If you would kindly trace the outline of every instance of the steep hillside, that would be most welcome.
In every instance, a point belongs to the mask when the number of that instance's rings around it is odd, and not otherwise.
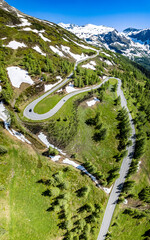
[[[60,239],[67,240],[83,239],[90,240],[96,240],[98,234],[109,195],[115,181],[119,176],[119,171],[123,160],[127,153],[126,149],[131,145],[129,119],[126,110],[122,108],[118,93],[117,78],[121,78],[123,91],[132,117],[136,132],[136,145],[132,163],[112,221],[108,237],[114,239],[133,240],[136,232],[136,240],[146,239],[150,226],[150,196],[149,192],[150,176],[149,148],[150,142],[150,72],[140,65],[117,53],[105,48],[115,41],[121,41],[127,45],[132,43],[129,37],[118,33],[115,29],[90,25],[81,28],[80,35],[88,39],[88,34],[95,35],[95,45],[98,45],[98,37],[103,44],[99,48],[87,43],[68,31],[54,23],[34,18],[24,14],[0,0],[0,128],[0,240],[25,240],[29,239],[36,240],[56,240]],[[63,100],[62,107],[52,117],[37,121],[31,120],[24,116],[24,110],[33,103],[33,100],[37,101],[34,109],[29,108],[28,113],[46,114]],[[87,88],[89,90],[72,96],[67,100],[68,95]],[[67,27],[73,29],[79,28],[73,25]],[[113,77],[106,82],[107,77]],[[39,101],[39,96],[44,98]],[[107,39],[108,45],[104,44]],[[99,88],[97,85],[103,83]]]
[[[66,29],[73,33],[80,38],[85,40],[89,43],[90,43],[96,46],[102,46],[107,49],[109,49],[116,52],[128,57],[128,58],[133,60],[136,62],[141,64],[148,69],[150,69],[150,58],[149,33],[149,29],[143,30],[137,31],[139,30],[129,28],[123,32],[118,32],[116,29],[104,26],[99,26],[90,24],[84,25],[86,26],[81,26],[70,24],[66,24],[60,23],[59,25],[65,29]]]
[[[6,76],[6,67],[10,80],[13,73],[17,78],[20,68],[27,70],[33,81],[32,93],[37,84],[41,83],[41,90],[43,90],[46,83],[54,83],[62,78],[66,77],[72,70],[75,62],[83,59],[95,53],[95,49],[85,43],[72,34],[53,23],[36,19],[26,15],[11,7],[3,1],[1,1],[0,14],[0,36],[1,66],[1,73]],[[6,97],[6,101],[15,102],[12,100],[28,87],[32,83],[22,78],[23,85],[21,82],[16,85],[7,81],[7,86],[6,83],[3,79],[1,85],[3,90],[1,94],[8,95],[8,90],[6,94],[5,89],[9,90],[9,97]],[[11,91],[12,86],[15,93],[15,96]],[[18,66],[18,68],[9,68]]]

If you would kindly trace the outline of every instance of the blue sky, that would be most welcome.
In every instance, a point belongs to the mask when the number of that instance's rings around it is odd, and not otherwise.
[[[108,26],[113,27],[120,31],[128,27],[145,28],[150,28],[150,0],[128,0],[124,1],[118,0],[78,0],[74,1],[70,0],[56,0],[58,1],[50,0],[6,0],[10,5],[16,7],[21,11],[25,13],[39,18],[48,20],[57,23],[61,22],[68,23],[74,23],[80,25],[82,25],[90,23],[98,25],[104,25]]]

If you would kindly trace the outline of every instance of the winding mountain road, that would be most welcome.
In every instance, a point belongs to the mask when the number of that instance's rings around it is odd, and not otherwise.
[[[34,109],[37,104],[38,103],[46,97],[62,87],[62,86],[66,84],[72,76],[73,74],[73,70],[72,73],[65,79],[60,83],[50,90],[32,102],[25,108],[23,113],[26,118],[33,120],[42,120],[47,119],[53,116],[63,105],[69,98],[77,94],[88,91],[92,88],[90,88],[82,89],[70,94],[69,94],[62,99],[60,101],[55,107],[48,112],[44,114],[38,114],[34,112]],[[99,55],[100,50],[94,50],[98,52],[94,55],[86,57],[85,58],[81,60],[76,62],[74,68],[75,71],[77,67],[80,63],[85,61],[89,59],[92,59]]]
[[[128,152],[128,156],[124,158],[120,169],[120,176],[115,182],[112,189],[107,205],[100,230],[97,240],[104,240],[108,231],[115,208],[120,194],[128,172],[131,164],[134,151],[135,141],[135,130],[133,122],[131,115],[127,106],[127,102],[124,95],[122,90],[121,89],[121,80],[117,78],[118,82],[117,95],[120,96],[121,100],[121,106],[126,108],[128,113],[131,127],[132,131],[131,138],[132,142],[132,146],[131,146],[127,148]],[[59,111],[59,110],[64,104],[67,100],[76,95],[80,93],[82,93],[95,89],[99,88],[103,84],[108,81],[111,77],[106,78],[103,82],[98,85],[82,89],[72,92],[64,97],[57,103],[53,109],[44,114],[38,114],[34,112],[34,108],[39,101],[40,101],[64,85],[71,77],[73,73],[71,73],[66,79],[49,91],[31,103],[25,108],[24,112],[24,116],[29,119],[34,120],[44,120],[49,118]],[[86,59],[84,59],[84,61],[90,58],[92,58],[96,57],[99,53],[99,51],[98,50],[97,54]],[[77,62],[74,69],[76,69],[77,65],[83,61]]]

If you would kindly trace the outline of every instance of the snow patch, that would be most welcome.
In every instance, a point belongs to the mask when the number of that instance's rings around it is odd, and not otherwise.
[[[103,76],[103,80],[105,80],[107,77],[108,76]]]
[[[31,142],[27,139],[26,139],[24,135],[18,132],[13,129],[9,130],[12,131],[13,135],[17,138],[23,142],[25,142],[29,144],[31,144]]]
[[[97,51],[97,50],[91,47],[83,45],[84,44],[80,44],[72,40],[71,41],[73,42],[77,45],[85,49],[88,49]]]
[[[26,70],[20,69],[22,68],[11,66],[13,67],[9,67],[7,68],[8,74],[8,75],[13,86],[17,88],[19,88],[22,83],[24,82],[25,83],[29,83],[27,84],[33,85],[34,83]]]
[[[62,80],[61,81],[63,80],[61,76],[56,76],[57,81],[58,80]]]
[[[100,100],[95,97],[94,98],[94,99],[90,101],[88,101],[86,102],[89,107],[90,105],[90,107],[94,105],[98,102],[100,102]]]
[[[49,143],[48,139],[47,141],[47,136],[41,132],[38,136],[38,137],[41,141],[42,142],[47,146],[47,148],[51,147],[54,148],[59,151],[62,155],[66,155],[66,153],[65,153],[60,149]]]
[[[62,78],[60,76],[61,79],[57,82],[53,84],[44,85],[44,90],[45,92],[51,89],[62,81]],[[56,76],[56,78],[57,78],[57,77]]]
[[[59,93],[63,91],[62,87],[61,89],[60,89],[56,92]]]
[[[20,30],[27,31],[31,31],[35,33],[39,33],[40,32],[36,29],[32,29],[29,27],[27,27]]]
[[[77,90],[75,89],[73,84],[70,82],[68,86],[67,85],[65,89],[67,93],[70,93]]]
[[[70,165],[76,168],[80,166],[79,164],[75,163],[75,162],[70,160],[67,158],[63,160],[63,163]]]
[[[89,63],[82,65],[83,68],[92,69],[92,70],[96,70],[95,66],[94,68],[95,64],[94,66],[92,65],[94,64],[90,63],[95,61],[92,61]]]
[[[10,129],[9,127],[10,123],[9,125],[10,117],[10,116],[8,112],[8,111],[3,104],[3,102],[0,102],[0,120],[1,118],[4,122],[5,129],[12,135],[16,137],[23,142],[25,142],[29,144],[31,144],[31,142],[27,139],[26,139],[24,135],[18,132],[13,129]]]
[[[111,192],[112,186],[109,188],[103,187],[103,190],[108,194]]]
[[[7,121],[8,117],[8,112],[3,104],[3,102],[0,102],[0,119],[4,120],[2,121]]]
[[[70,47],[61,45],[62,51],[66,53],[67,54],[68,54],[72,57],[77,61],[79,61],[83,60],[87,58],[87,55],[85,55],[82,53],[81,55],[72,53],[70,50]]]
[[[32,48],[39,53],[44,56],[46,56],[46,53],[43,53],[39,47],[40,46],[36,46]]]
[[[108,60],[103,61],[108,65],[112,66],[113,64]]]
[[[125,198],[123,202],[126,206],[128,204],[128,200],[126,199]]]
[[[108,57],[111,57],[111,55],[110,55],[105,52],[100,52],[103,54]]]
[[[55,53],[62,57],[65,55],[57,48],[53,46],[50,46],[50,49]]]
[[[59,155],[55,155],[57,156],[50,156],[51,160],[55,162],[58,161],[60,161],[58,160],[62,157]]]
[[[44,41],[51,42],[51,40],[45,37],[44,37],[42,33],[39,33],[39,35]]]
[[[9,44],[5,46],[11,48],[15,50],[19,48],[20,46],[20,48],[24,47],[28,47],[23,43],[21,43],[14,40],[14,41],[9,42]]]
[[[141,161],[139,161],[137,167],[137,173],[139,171],[141,163]]]

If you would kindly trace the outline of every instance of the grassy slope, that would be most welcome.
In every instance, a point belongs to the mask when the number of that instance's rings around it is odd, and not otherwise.
[[[46,209],[48,209],[52,200],[48,197],[41,196],[42,192],[46,190],[48,186],[36,183],[41,179],[45,178],[49,179],[53,173],[64,169],[64,167],[52,162],[46,158],[41,156],[34,151],[33,148],[11,138],[7,132],[3,131],[0,126],[1,133],[0,134],[1,144],[8,148],[8,153],[0,158],[0,183],[5,189],[0,192],[0,207],[1,211],[0,220],[0,234],[5,230],[5,234],[1,235],[1,239],[6,240],[10,239],[19,240],[26,240],[28,235],[28,239],[56,239],[63,234],[63,231],[58,228],[58,224],[61,220],[58,219],[58,214],[55,212],[47,212]],[[68,172],[64,172],[63,179],[70,184],[69,190],[66,190],[71,193],[71,198],[69,206],[72,216],[76,215],[76,209],[86,202],[93,203],[91,204],[98,203],[104,204],[106,198],[104,193],[95,187],[89,178],[82,176],[79,172],[70,167]],[[78,198],[74,192],[84,185],[90,186],[90,192],[87,199],[85,198]],[[90,238],[95,240],[98,233],[98,228]],[[95,226],[99,226],[101,218]]]
[[[67,147],[67,151],[71,154],[76,153],[77,155],[77,159],[83,163],[85,159],[89,160],[101,171],[105,174],[108,171],[114,166],[116,165],[113,156],[117,154],[117,146],[118,144],[116,138],[115,138],[117,130],[116,126],[117,124],[116,118],[117,114],[117,108],[112,101],[117,97],[113,92],[107,91],[105,95],[104,102],[98,103],[93,107],[88,107],[86,103],[80,105],[78,111],[78,115],[79,121],[78,130],[76,135]],[[105,140],[97,143],[94,142],[92,138],[94,131],[93,127],[87,125],[85,122],[88,118],[92,116],[94,117],[97,111],[101,111],[101,119],[103,126],[107,128],[107,136]]]
[[[149,220],[150,220],[148,216],[140,219],[134,218],[130,216],[127,214],[123,214],[123,212],[124,210],[117,207],[113,218],[112,225],[115,225],[110,228],[110,232],[112,233],[112,240],[118,239],[121,240],[125,240],[127,239],[132,240],[134,239],[139,240],[144,239],[144,235],[146,231],[150,228],[150,224]],[[117,224],[113,224],[116,223],[118,223]]]
[[[45,98],[36,105],[34,109],[34,112],[39,114],[43,114],[47,112],[51,109],[60,101],[63,96],[64,95],[57,94],[53,94],[55,95],[51,95],[46,98]]]

